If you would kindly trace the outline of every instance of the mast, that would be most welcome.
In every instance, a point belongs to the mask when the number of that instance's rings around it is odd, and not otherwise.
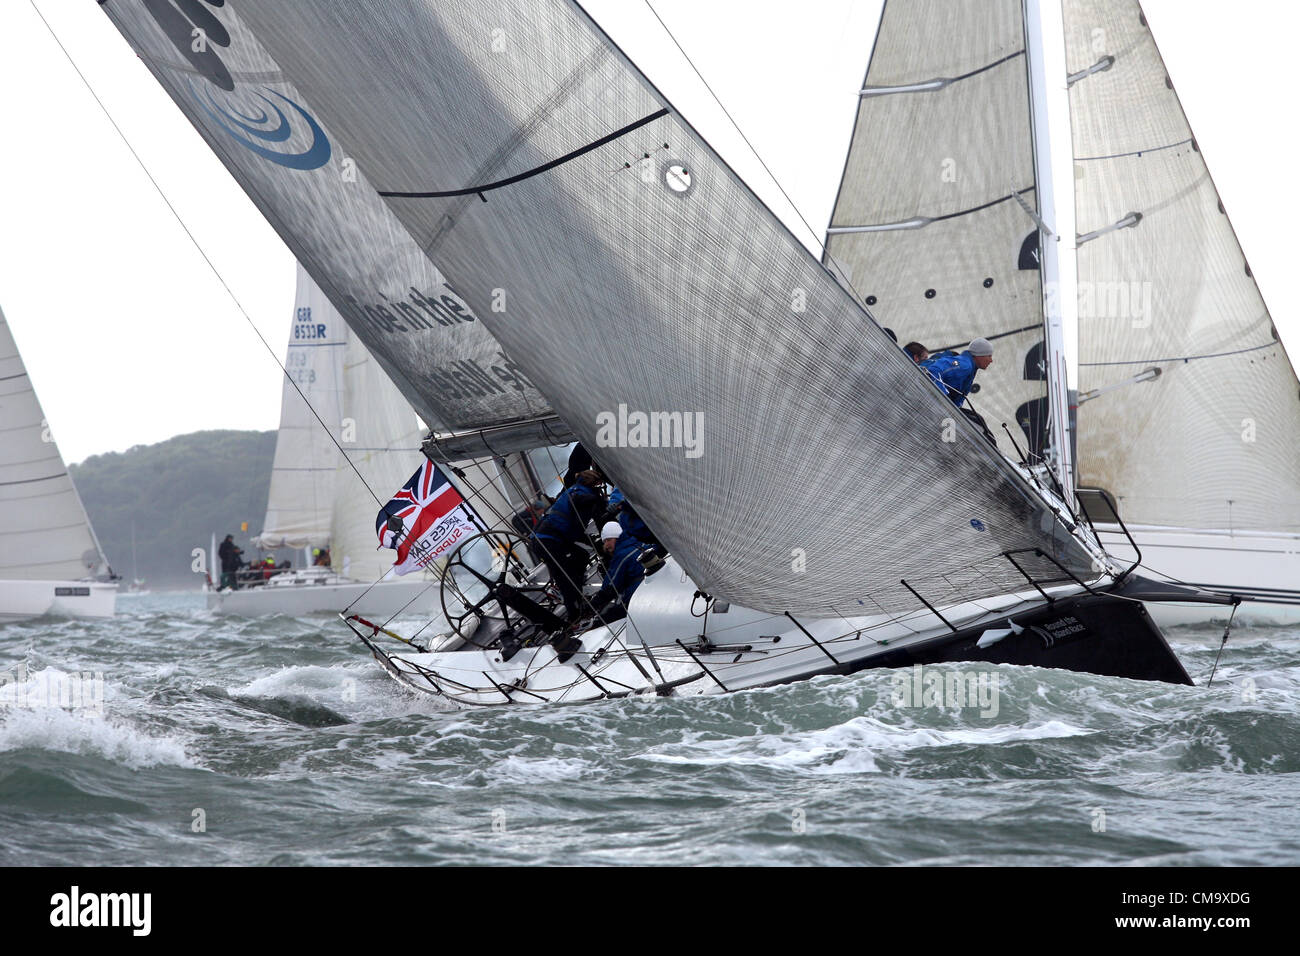
[[[1046,457],[1067,495],[1072,497],[1075,484],[1074,421],[1078,351],[1078,287],[1072,141],[1060,0],[1023,0],[1034,156],[1040,210],[1039,243],[1043,299],[1049,430]]]

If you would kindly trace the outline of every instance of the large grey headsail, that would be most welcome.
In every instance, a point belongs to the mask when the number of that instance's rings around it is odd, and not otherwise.
[[[110,569],[44,415],[7,321],[0,311],[0,463],[0,580],[70,580],[108,576]]]
[[[233,6],[218,2],[175,3],[170,0],[139,0],[102,5],[104,10],[416,409],[444,440],[439,450],[450,458],[511,451],[573,439],[532,382],[509,357],[430,258],[426,257],[376,194],[372,184],[328,123],[312,111]]]
[[[1105,488],[1118,499],[1122,519],[1130,523],[1204,529],[1300,531],[1300,385],[1252,276],[1137,0],[1064,0],[1064,15],[1074,150],[1078,237],[1080,396],[1078,423],[1080,484]]]
[[[1094,576],[1089,557],[1013,467],[965,423],[847,294],[573,3],[416,2],[402,4],[240,3],[240,42],[253,35],[367,183],[388,194],[388,206],[415,241],[626,493],[702,589],[757,609],[825,614],[832,609],[903,611],[920,606],[909,586],[936,604],[1023,589],[1028,584],[1004,553],[1013,551],[1033,576],[1062,576],[1038,548],[1079,576]],[[336,202],[329,194],[301,201]]]
[[[1016,453],[999,424],[1008,423],[1021,446],[1040,451],[1046,399],[1038,212],[1023,13],[1020,0],[887,0],[858,103],[855,128],[827,237],[826,258],[882,325],[896,331],[900,345],[916,339],[934,352],[946,346],[960,350],[975,337],[989,338],[995,346],[995,363],[979,374],[980,393],[970,397],[1009,456]]]

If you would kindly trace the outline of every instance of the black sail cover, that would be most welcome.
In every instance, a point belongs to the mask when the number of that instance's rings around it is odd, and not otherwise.
[[[435,432],[457,436],[445,449],[449,459],[508,452],[573,439],[529,377],[508,356],[466,302],[385,205],[352,154],[322,115],[305,107],[302,94],[233,5],[201,0],[117,0],[102,7],[410,402]]]
[[[1090,558],[1028,484],[963,418],[575,4],[559,0],[352,2],[248,0],[224,4],[113,1],[106,8],[139,50],[166,51],[174,76],[153,65],[177,99],[256,116],[283,93],[327,132],[339,154],[355,161],[357,178],[382,193],[454,193],[422,197],[386,195],[388,217],[364,203],[365,222],[342,227],[347,217],[302,211],[287,228],[297,245],[346,246],[332,258],[364,272],[355,260],[382,248],[382,260],[414,271],[412,249],[423,253],[620,486],[698,584],[710,593],[761,610],[811,614],[897,612],[921,607],[903,580],[935,605],[1028,588],[1008,551],[1035,577],[1063,577],[1036,547],[1085,579],[1097,576]],[[217,53],[236,72],[257,63],[273,72],[258,79],[268,104],[224,92],[176,52],[147,7],[206,13],[231,35]],[[267,206],[334,208],[355,201],[338,183],[308,189],[280,170],[266,173],[252,193]],[[396,364],[392,339],[343,309],[377,354]],[[401,383],[429,401],[426,369],[407,363]],[[250,150],[219,130],[206,135],[222,155]],[[291,191],[284,203],[258,196],[261,188]],[[254,157],[241,155],[232,165],[246,170]]]

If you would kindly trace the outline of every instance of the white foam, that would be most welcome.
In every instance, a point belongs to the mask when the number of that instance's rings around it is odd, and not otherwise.
[[[502,783],[534,783],[576,779],[582,776],[591,769],[591,765],[584,760],[553,757],[538,759],[526,758],[510,754],[502,760],[495,761],[488,769],[489,776]]]
[[[324,691],[338,700],[347,687],[355,684],[359,677],[369,677],[372,669],[366,661],[359,665],[322,666],[316,665],[285,668],[256,679],[241,687],[228,687],[227,692],[233,697],[286,697],[319,695]]]
[[[644,756],[654,762],[703,765],[743,764],[771,766],[816,773],[865,773],[878,771],[875,755],[957,744],[999,744],[1012,741],[1061,738],[1084,735],[1092,732],[1055,720],[1028,727],[1010,725],[976,728],[898,727],[868,716],[860,716],[831,727],[802,733],[712,740],[690,739]]]
[[[0,752],[29,748],[60,752],[98,755],[135,769],[160,765],[197,767],[180,742],[169,737],[155,737],[105,716],[105,703],[118,696],[98,672],[65,672],[53,667],[28,672],[24,665],[0,684]]]
[[[61,709],[49,708],[36,709],[5,707],[0,709],[0,752],[31,748],[40,750],[100,756],[133,769],[165,765],[192,768],[201,766],[188,757],[181,742],[168,737],[152,737],[134,728],[95,716],[82,716]]]

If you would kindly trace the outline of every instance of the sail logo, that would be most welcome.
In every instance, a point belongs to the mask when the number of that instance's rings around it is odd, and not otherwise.
[[[687,459],[698,458],[702,455],[703,412],[688,413],[660,411],[629,411],[626,404],[620,403],[617,412],[605,411],[598,413],[595,420],[597,427],[596,443],[598,447],[653,448],[683,448]]]
[[[56,893],[51,898],[50,924],[55,927],[129,927],[135,937],[148,936],[151,931],[151,893],[81,893],[78,886],[73,885],[68,893]]]
[[[212,9],[224,6],[224,0],[145,0],[145,8],[195,74],[206,80],[201,94],[191,79],[188,87],[197,104],[222,130],[246,148],[265,159],[288,168],[304,170],[317,169],[329,161],[332,152],[329,139],[315,119],[297,102],[269,87],[239,90],[234,77],[217,50],[231,47],[231,34]],[[221,91],[221,102],[214,91]]]
[[[245,101],[236,106],[229,101],[219,103],[209,86],[201,94],[191,81],[190,90],[201,109],[230,136],[250,151],[274,163],[291,169],[308,170],[319,168],[329,161],[332,151],[328,137],[314,118],[297,102],[267,86],[246,92]]]

